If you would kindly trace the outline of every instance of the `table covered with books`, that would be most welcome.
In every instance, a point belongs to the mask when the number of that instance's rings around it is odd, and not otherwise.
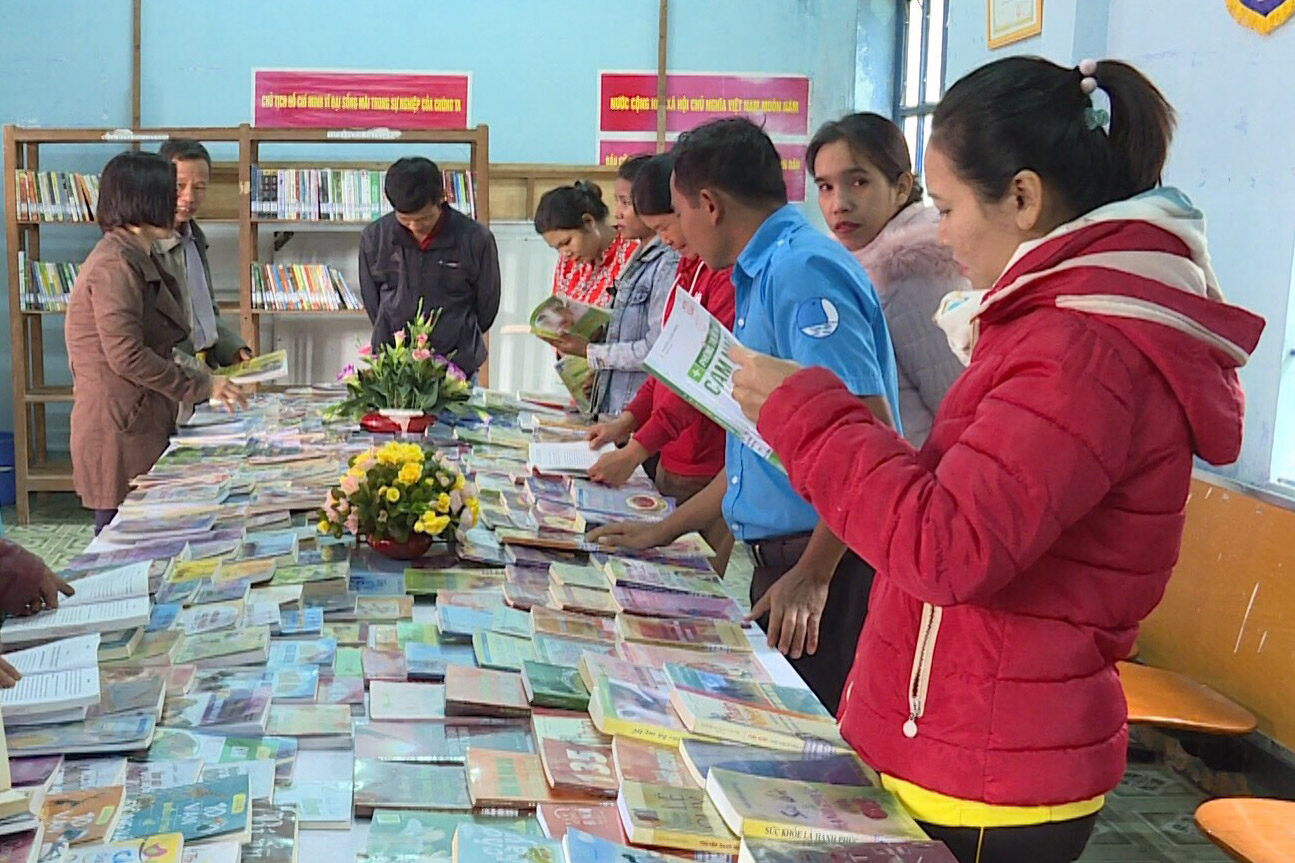
[[[661,518],[673,507],[642,476],[616,491],[560,471],[580,464],[581,433],[558,410],[484,391],[417,437],[373,437],[327,411],[337,392],[322,386],[259,396],[234,418],[200,408],[149,475],[139,478],[113,524],[61,572],[77,591],[57,609],[0,625],[4,656],[24,677],[0,695],[12,787],[0,794],[0,860],[369,863],[446,861],[743,859],[748,860],[952,860],[930,843],[840,738],[835,723],[757,628],[742,626],[743,611],[709,568],[706,544],[696,535],[632,557],[587,544],[586,528],[607,521]],[[383,496],[430,494],[439,503],[420,520],[417,534],[436,533],[458,512],[457,533],[411,562],[382,555],[345,532],[355,475],[379,462],[399,473]],[[848,858],[829,857],[834,845],[848,845]]]

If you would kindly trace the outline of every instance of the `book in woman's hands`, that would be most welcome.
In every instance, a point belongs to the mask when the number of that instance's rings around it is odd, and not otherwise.
[[[610,322],[611,316],[607,310],[577,302],[571,298],[560,294],[554,294],[547,297],[533,310],[530,320],[530,331],[544,340],[553,339],[570,333],[591,341],[598,332]]]
[[[281,379],[290,375],[286,350],[280,350],[271,353],[258,356],[235,365],[217,369],[214,374],[228,377],[234,384],[259,383]]]
[[[732,395],[732,375],[736,368],[729,356],[729,351],[737,341],[732,332],[710,314],[699,301],[685,292],[677,292],[673,311],[662,332],[644,361],[644,366],[651,374],[750,449],[776,466],[782,467],[771,447],[760,436],[755,423],[745,416]]]

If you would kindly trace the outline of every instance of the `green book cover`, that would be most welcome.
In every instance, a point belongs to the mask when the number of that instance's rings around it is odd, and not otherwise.
[[[552,294],[539,303],[533,311],[530,320],[531,332],[543,339],[550,340],[569,333],[579,336],[588,341],[594,341],[597,333],[611,322],[611,314],[607,310],[581,303],[565,295]]]
[[[582,711],[587,710],[590,694],[579,674],[579,669],[534,661],[524,661],[523,666],[523,682],[530,704],[537,706]]]
[[[461,823],[456,830],[453,840],[453,858],[456,863],[563,863],[565,858],[560,842],[526,835],[521,833],[470,821]]]
[[[362,656],[362,648],[354,647],[338,647],[336,651],[333,671],[335,677],[363,677]]]
[[[506,671],[521,672],[524,661],[537,659],[534,647],[530,639],[489,630],[478,630],[472,634],[472,642],[477,664],[483,668]]]
[[[364,855],[365,863],[411,863],[415,860],[421,863],[450,863],[453,859],[453,840],[455,831],[460,824],[475,823],[538,839],[544,836],[535,818],[499,818],[455,813],[378,809],[373,812]]]

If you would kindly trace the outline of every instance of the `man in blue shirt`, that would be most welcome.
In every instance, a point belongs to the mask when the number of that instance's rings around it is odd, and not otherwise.
[[[898,412],[898,385],[892,347],[878,298],[861,267],[840,244],[811,227],[797,209],[788,204],[780,159],[769,137],[747,119],[735,118],[710,122],[680,137],[674,148],[673,202],[685,240],[710,268],[732,267],[736,301],[735,335],[743,345],[764,354],[833,370],[883,420],[893,425]],[[750,593],[753,607],[767,594],[768,615],[761,625],[827,708],[835,712],[862,627],[873,571],[821,524],[814,509],[793,491],[785,473],[728,435],[724,473],[665,520],[650,526],[612,525],[591,535],[611,544],[635,549],[663,544],[704,525],[721,510],[736,539],[748,545],[756,564]]]

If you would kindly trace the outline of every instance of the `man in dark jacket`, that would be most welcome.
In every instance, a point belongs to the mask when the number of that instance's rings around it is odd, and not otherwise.
[[[225,323],[216,304],[207,253],[208,245],[205,235],[194,219],[204,203],[210,178],[211,159],[207,150],[199,141],[172,137],[161,145],[157,155],[175,165],[177,185],[175,235],[154,244],[157,256],[179,285],[190,325],[190,337],[175,348],[177,354],[202,358],[209,367],[229,366],[251,358],[251,351],[236,330]]]
[[[490,230],[445,204],[442,173],[436,164],[423,157],[401,158],[388,169],[384,192],[395,210],[365,227],[360,241],[359,272],[363,304],[373,326],[372,343],[374,350],[394,342],[394,336],[416,316],[420,300],[425,315],[439,308],[442,316],[432,334],[433,351],[449,356],[471,379],[485,362],[488,353],[484,337],[496,318],[500,301],[500,274],[496,242]]]

